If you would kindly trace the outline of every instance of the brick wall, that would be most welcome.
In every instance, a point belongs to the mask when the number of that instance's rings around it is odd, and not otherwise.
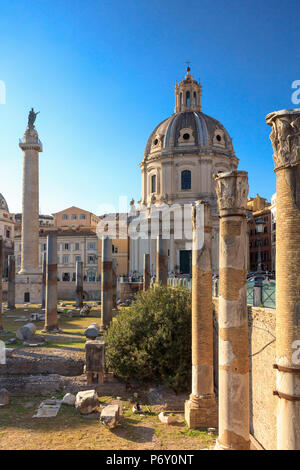
[[[278,398],[272,395],[275,388],[276,375],[272,365],[275,363],[275,322],[276,310],[266,308],[252,307],[248,306],[249,330],[250,366],[250,432],[259,443],[266,449],[271,450],[276,449],[276,406]],[[215,380],[216,388],[218,385],[218,369],[217,365],[218,349],[218,299],[214,298],[214,338],[215,370]]]

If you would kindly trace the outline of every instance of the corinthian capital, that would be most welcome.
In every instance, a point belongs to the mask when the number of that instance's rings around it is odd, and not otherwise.
[[[271,113],[266,116],[266,121],[268,125],[272,126],[272,131],[270,135],[270,140],[271,140],[274,152],[273,157],[275,166],[275,170],[282,168],[298,165],[300,164],[300,109],[294,109],[292,110],[283,110]]]
[[[218,205],[221,216],[228,215],[244,215],[247,208],[247,199],[249,187],[248,184],[248,173],[244,171],[234,170],[230,172],[222,173],[215,177],[216,183],[216,189],[218,200]]]

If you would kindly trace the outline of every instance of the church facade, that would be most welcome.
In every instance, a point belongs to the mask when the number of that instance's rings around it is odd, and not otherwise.
[[[207,201],[210,205],[213,224],[212,241],[212,262],[213,272],[218,272],[218,235],[219,225],[216,193],[214,176],[221,172],[226,172],[238,168],[238,159],[235,155],[230,135],[220,122],[202,112],[201,99],[202,88],[200,82],[193,79],[188,66],[184,79],[175,86],[175,112],[156,126],[147,140],[143,158],[140,164],[142,180],[142,197],[136,212],[137,217],[143,210],[151,219],[151,214],[161,206],[180,206],[183,210],[198,200]],[[184,235],[179,239],[174,236],[172,229],[168,244],[169,273],[191,274],[191,238]],[[156,238],[145,239],[135,238],[130,241],[130,272],[142,274],[144,253],[150,253],[150,265],[151,273],[155,275],[156,265]]]

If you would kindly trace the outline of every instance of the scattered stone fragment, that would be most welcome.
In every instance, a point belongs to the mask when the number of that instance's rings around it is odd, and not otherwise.
[[[75,404],[76,399],[75,395],[71,394],[72,393],[68,393],[63,397],[62,404],[65,405],[69,405],[71,406]]]
[[[171,424],[177,421],[175,416],[173,416],[165,412],[161,412],[158,416],[159,419],[162,423],[167,424]]]
[[[9,339],[4,343],[7,345],[15,344],[17,342],[17,338],[14,337]]]
[[[136,403],[134,406],[133,404],[132,411],[134,414],[137,414],[142,412],[142,407],[138,404],[140,403]]]
[[[91,308],[88,304],[86,304],[81,308],[80,312],[80,316],[88,316],[90,312]]]
[[[31,339],[34,335],[36,331],[37,328],[36,327],[33,323],[29,323],[25,325],[24,325],[18,329],[16,333],[16,337],[20,340],[25,341]]]
[[[216,432],[216,428],[211,427],[207,429],[208,433],[210,434],[214,434]]]
[[[104,407],[101,412],[100,421],[102,424],[110,429],[112,429],[116,427],[118,423],[120,415],[120,412],[119,405],[109,405],[105,407]]]
[[[3,387],[0,391],[0,407],[3,407],[9,404],[9,395],[8,391],[4,388]]]
[[[94,390],[88,390],[86,391],[82,391],[77,393],[75,402],[75,406],[78,411],[82,414],[86,415],[98,410],[99,406],[99,402],[97,392]]]
[[[99,331],[100,329],[98,324],[96,323],[92,323],[92,324],[88,326],[88,327],[85,331],[85,336],[90,339],[96,339],[99,335]]]
[[[34,418],[55,417],[57,414],[61,406],[61,401],[57,400],[53,399],[55,400],[46,400],[42,402],[41,403],[36,413],[33,417]]]

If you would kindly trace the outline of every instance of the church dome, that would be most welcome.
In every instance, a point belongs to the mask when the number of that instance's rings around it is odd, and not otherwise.
[[[144,154],[144,160],[151,156],[155,157],[157,152],[164,154],[177,153],[213,152],[230,157],[235,156],[231,138],[228,132],[220,122],[202,112],[201,103],[202,86],[199,81],[194,80],[190,73],[190,68],[187,66],[187,72],[183,80],[175,85],[175,113],[171,116],[160,123],[153,131],[147,141]]]
[[[0,209],[5,210],[7,212],[9,212],[8,206],[6,201],[2,194],[0,192]]]
[[[181,152],[186,149],[189,152],[196,150],[197,152],[206,150],[222,151],[230,156],[234,155],[234,152],[230,135],[221,123],[215,119],[199,111],[182,111],[184,112],[175,113],[170,117],[160,123],[153,131],[147,141],[144,154],[144,157],[156,152],[171,149],[173,151],[177,149]]]

